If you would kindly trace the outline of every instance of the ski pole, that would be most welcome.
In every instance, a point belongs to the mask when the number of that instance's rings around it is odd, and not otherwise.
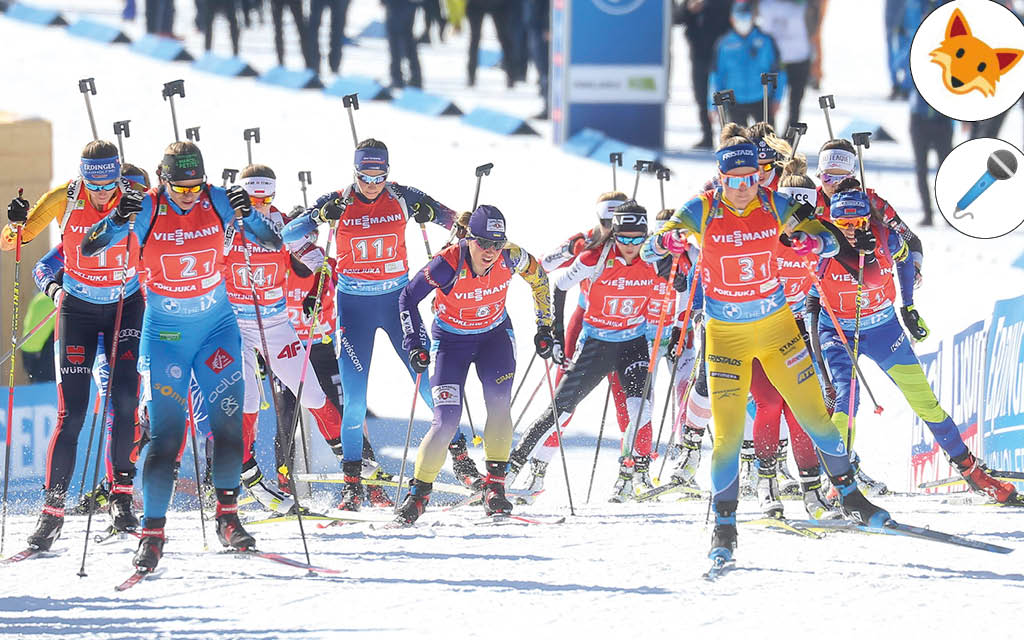
[[[566,486],[571,515],[576,516],[572,498],[570,481],[564,449],[562,432],[556,402],[555,390],[552,384],[550,372],[551,367],[551,363],[546,361],[545,378],[551,395],[552,405],[552,414],[557,434],[558,444],[560,454],[566,482]]]
[[[14,352],[21,349],[28,341],[52,319],[57,312],[57,308],[54,308],[30,330],[29,330],[15,346],[14,349],[8,351],[0,360],[0,366],[7,362]]]
[[[769,117],[770,113],[770,94],[777,89],[778,73],[761,73],[760,80],[763,90],[763,118],[762,122],[766,123],[770,123]]]
[[[79,499],[81,499],[85,485],[86,479],[86,474],[91,458],[92,449],[95,435],[95,429],[100,408],[101,396],[101,392],[105,392],[105,387],[107,383],[107,375],[104,375],[106,364],[104,359],[104,363],[92,374],[97,385],[97,390],[95,396],[93,411],[93,418],[91,424],[86,452],[86,458],[82,468],[80,482]]]
[[[400,507],[400,502],[397,498],[399,497],[403,484],[406,465],[410,445],[416,405],[419,394],[419,390],[423,373],[419,372],[416,377],[412,402],[412,406],[408,423],[403,455],[400,467],[400,474],[398,483],[396,487],[396,496],[394,512],[397,514]]]
[[[788,127],[784,137],[791,142],[791,152],[788,159],[794,158],[797,152],[802,136],[806,134],[808,127],[806,123],[798,122]]]
[[[697,345],[697,335],[695,329],[694,334],[695,349],[694,365],[691,370],[687,385],[686,391],[680,401],[680,410],[675,420],[666,449],[666,454],[662,459],[662,463],[656,481],[660,483],[660,479],[663,474],[668,457],[668,453],[671,449],[676,434],[680,429],[687,413],[686,409],[690,395],[691,395],[700,369],[700,363],[703,357],[703,350],[702,345]]]
[[[612,393],[611,384],[611,380],[609,380],[608,389],[605,400],[601,423],[600,423],[596,446],[594,459],[588,487],[587,497],[585,503],[588,504],[591,496],[592,488],[603,437],[603,433],[606,422],[607,412],[609,406]]]
[[[654,161],[640,160],[636,160],[634,164],[635,177],[634,186],[632,194],[632,199],[635,200],[637,194],[641,172],[649,171],[654,164]]]
[[[854,341],[852,355],[854,364],[851,368],[851,383],[848,407],[848,426],[846,447],[848,456],[852,445],[852,433],[854,425],[855,401],[857,377],[857,370],[856,363],[859,351],[860,334],[862,311],[865,256],[864,251],[858,251],[858,275],[855,302],[855,318]],[[864,166],[862,152],[862,147],[870,147],[870,132],[865,132],[854,133],[852,137],[857,150],[858,161],[861,180],[861,187],[866,194],[867,188],[864,179]],[[837,326],[837,331],[841,332],[842,328]]]
[[[6,441],[4,465],[4,478],[2,502],[2,516],[0,516],[0,554],[2,554],[5,537],[8,506],[8,489],[12,440],[14,390],[15,384],[15,360],[12,356],[9,371],[9,385],[7,409],[6,436]],[[19,223],[14,225],[16,232],[16,244],[15,267],[12,298],[11,342],[12,346],[12,354],[16,347],[17,330],[20,308],[20,271],[23,225]],[[23,188],[18,189],[18,199],[22,198]]]
[[[248,160],[248,164],[252,166],[252,143],[260,144],[260,130],[258,126],[254,128],[248,128],[244,130],[243,135],[246,142]]]
[[[222,188],[227,189],[229,184],[234,184],[237,178],[238,170],[226,168],[222,170]]]
[[[124,155],[123,138],[130,138],[130,130],[129,126],[130,120],[124,120],[120,121],[113,122],[113,129],[118,142],[119,153],[120,153],[122,163],[124,162],[125,154]]]
[[[108,364],[109,369],[108,380],[104,393],[103,407],[100,415],[104,417],[103,427],[110,409],[110,403],[120,340],[121,325],[126,286],[128,278],[128,267],[130,261],[132,238],[134,234],[135,214],[132,214],[129,219],[127,236],[125,245],[124,262],[125,268],[121,269],[121,278],[120,289],[113,327]],[[106,429],[102,427],[97,440],[98,444],[91,487],[95,487],[98,482],[102,454],[105,449]],[[87,520],[81,565],[78,573],[78,577],[87,577],[85,567],[93,510],[89,509],[87,516]]]
[[[513,432],[514,432],[525,415],[528,408],[539,391],[544,382],[543,378],[539,380],[537,385],[531,395],[528,399],[526,404],[523,409],[519,417],[516,421],[513,426]]]
[[[532,366],[537,357],[536,351],[535,350],[531,358],[519,384],[515,392],[512,397],[510,404],[510,407],[514,405],[515,401],[518,396],[520,391],[525,383],[525,381]]]
[[[622,152],[614,152],[609,154],[609,160],[612,169],[613,185],[613,191],[617,191],[617,179],[616,166],[621,167],[623,154]]]
[[[200,142],[200,126],[196,126],[194,127],[188,127],[185,131],[187,140],[195,142]]]
[[[300,182],[304,208],[308,210],[307,189],[307,185],[311,184],[311,171],[298,171],[298,178]]]
[[[202,488],[202,484],[199,467],[198,456],[198,451],[196,435],[196,424],[194,418],[187,427],[190,437],[192,450],[193,454],[194,470],[196,481],[196,492],[198,500],[204,551],[209,549],[205,525],[206,521],[203,503]]]
[[[94,79],[92,77],[79,80],[78,84],[79,90],[82,94],[84,98],[93,137],[93,140],[98,140],[98,135],[90,99],[90,95],[97,95]]]
[[[659,185],[661,207],[661,211],[665,209],[666,205],[664,189],[664,183],[670,180],[671,171],[666,167],[660,165],[656,167],[656,175]]]
[[[172,119],[172,124],[174,132],[175,141],[180,141],[174,98],[176,95],[184,99],[185,96],[183,80],[177,80],[164,83],[162,93],[163,100],[169,100]]]
[[[651,451],[657,453],[660,447],[660,440],[663,432],[663,428],[674,393],[675,381],[678,369],[678,356],[670,357],[666,354],[667,358],[671,364],[672,371],[670,377],[669,389],[663,408],[663,412],[660,420],[658,433]],[[680,343],[684,341],[685,335],[680,335]]]
[[[830,95],[819,96],[818,103],[824,114],[829,135],[830,140],[835,139],[834,136],[830,116],[830,109],[835,109],[834,95]]]
[[[713,94],[713,104],[716,108],[719,118],[721,128],[727,123],[731,121],[730,105],[735,104],[735,95],[733,90],[727,89],[728,90],[718,91]]]
[[[860,180],[862,189],[867,194],[867,188],[865,179],[863,158],[862,151],[863,148],[870,148],[870,142],[871,132],[858,132],[852,134],[853,143],[856,146],[858,159]]]
[[[347,113],[354,147],[358,147],[359,143],[354,122],[354,118],[353,111],[359,109],[358,93],[353,93],[342,97],[343,106]]]

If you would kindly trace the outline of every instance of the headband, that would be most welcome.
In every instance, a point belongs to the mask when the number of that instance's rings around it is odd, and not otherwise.
[[[857,166],[856,154],[842,149],[829,149],[823,151],[819,154],[818,163],[817,174],[820,175],[831,169],[843,170],[853,174]]]
[[[619,200],[614,200],[599,201],[596,205],[596,213],[600,221],[608,221],[612,219],[615,209],[625,201]]]
[[[80,170],[82,177],[88,181],[99,181],[115,179],[121,176],[121,164],[118,156],[113,156],[109,157],[94,159],[81,157]]]
[[[757,146],[758,160],[774,160],[778,158],[778,152],[773,148],[762,138],[759,138],[754,141]]]
[[[817,199],[817,192],[815,188],[795,187],[778,187],[777,192],[796,202],[805,204],[816,205]]]
[[[357,149],[354,154],[354,166],[357,171],[376,170],[380,170],[386,173],[389,171],[389,162],[388,151],[385,149],[369,147],[367,148]]]
[[[617,232],[619,231],[628,232],[639,232],[648,233],[648,227],[647,214],[644,212],[614,212],[612,229]]]
[[[257,197],[267,197],[276,194],[276,179],[268,177],[258,176],[248,176],[239,181],[241,185],[250,196]]]
[[[745,167],[757,168],[757,149],[755,145],[751,143],[743,143],[726,147],[715,152],[719,169],[722,173],[726,173],[733,169]]]

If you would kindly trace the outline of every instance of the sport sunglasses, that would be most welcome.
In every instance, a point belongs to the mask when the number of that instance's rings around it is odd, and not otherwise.
[[[96,192],[105,191],[112,191],[118,187],[118,181],[115,181],[102,185],[95,184],[87,181],[83,181],[86,188],[91,191]]]
[[[869,221],[867,216],[835,218],[832,221],[836,226],[842,229],[863,229],[868,227]]]
[[[759,181],[757,173],[744,176],[731,176],[723,175],[722,178],[723,184],[731,188],[736,189],[742,188],[743,186],[752,187],[756,185]]]
[[[185,186],[169,183],[167,185],[169,189],[176,193],[182,194],[189,193],[195,194],[198,193],[202,190],[203,186],[202,184],[198,184],[193,186]]]
[[[504,247],[507,241],[503,240],[493,240],[475,237],[476,236],[466,236],[471,240],[477,243],[480,248],[484,250],[496,249],[500,249]]]
[[[359,180],[367,184],[379,184],[384,183],[387,179],[389,173],[385,173],[375,176],[370,176],[358,170],[353,170]]]
[[[646,240],[646,236],[627,236],[616,234],[615,239],[616,241],[625,245],[640,245]]]

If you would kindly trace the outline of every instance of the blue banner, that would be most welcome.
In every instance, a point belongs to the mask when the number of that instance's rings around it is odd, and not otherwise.
[[[986,355],[986,370],[982,432],[985,460],[993,469],[1024,471],[1024,295],[1017,298],[996,302],[988,336]]]

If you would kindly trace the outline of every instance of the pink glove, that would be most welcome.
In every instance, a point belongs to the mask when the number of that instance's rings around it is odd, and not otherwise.
[[[823,250],[823,242],[817,237],[802,231],[797,231],[790,235],[791,247],[796,254],[801,256],[805,256],[811,253],[818,254]]]
[[[676,231],[671,231],[660,236],[660,241],[663,248],[669,252],[676,255],[684,253],[688,249],[688,244],[685,238]]]

